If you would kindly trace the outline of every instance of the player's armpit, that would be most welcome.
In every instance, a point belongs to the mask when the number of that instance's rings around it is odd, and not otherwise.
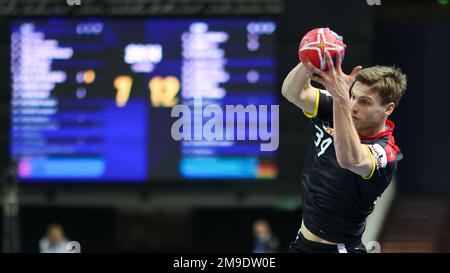
[[[305,116],[309,118],[313,118],[317,116],[319,106],[320,96],[320,90],[316,88],[311,88],[303,92],[303,96],[301,96],[301,102],[302,106],[301,108]]]
[[[311,116],[315,113],[314,112],[318,107],[318,102],[317,98],[321,95],[319,94],[319,90],[311,85],[310,80],[307,76],[307,72],[305,67],[300,62],[296,67],[291,70],[284,80],[282,86],[282,95],[289,101],[298,107]]]
[[[371,149],[368,145],[362,144],[361,145],[361,158],[359,161],[354,163],[350,165],[346,165],[345,168],[351,171],[356,174],[360,175],[362,178],[367,180],[371,179],[374,173],[377,168],[376,160]]]
[[[304,112],[306,116],[312,118],[314,113],[317,115],[317,111],[319,106],[319,102],[320,92],[317,88],[311,87],[307,87],[296,94],[288,93],[286,90],[283,94],[284,97],[299,108]]]

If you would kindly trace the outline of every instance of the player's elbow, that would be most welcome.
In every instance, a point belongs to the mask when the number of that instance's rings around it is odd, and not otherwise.
[[[281,92],[283,96],[284,97],[289,101],[295,103],[299,101],[304,101],[307,99],[306,94],[307,92],[303,89],[295,87],[292,86],[292,83],[288,83],[285,81],[282,86],[282,88]],[[297,89],[292,89],[295,88]]]
[[[283,97],[287,99],[289,102],[294,103],[296,102],[296,99],[295,98],[290,91],[288,87],[282,87],[282,93]]]
[[[289,99],[289,85],[285,79],[282,85],[281,92],[284,97],[288,99]]]

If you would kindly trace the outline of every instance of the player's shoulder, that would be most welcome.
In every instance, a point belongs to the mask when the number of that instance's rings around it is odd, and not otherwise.
[[[400,149],[397,145],[394,136],[393,131],[395,126],[392,121],[389,120],[386,122],[387,128],[385,131],[381,133],[376,136],[368,138],[362,138],[362,143],[368,145],[372,152],[374,156],[383,160],[385,164],[396,162],[402,159],[403,155]]]
[[[393,163],[402,159],[403,157],[402,153],[399,147],[395,143],[393,136],[385,136],[387,137],[382,137],[365,143],[370,149],[375,157],[385,160],[385,164]]]

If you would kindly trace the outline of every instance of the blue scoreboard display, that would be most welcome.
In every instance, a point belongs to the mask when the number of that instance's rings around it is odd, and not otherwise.
[[[278,128],[278,116],[274,111],[277,104],[276,59],[275,38],[277,27],[275,21],[249,18],[225,19],[185,19],[175,18],[155,19],[93,18],[35,18],[13,20],[10,28],[11,46],[11,158],[17,161],[19,178],[23,182],[137,182],[194,179],[272,179],[277,177],[276,152],[277,143],[270,149],[262,149],[262,142],[274,142]],[[229,106],[245,106],[244,124],[237,123],[231,134],[226,137],[229,127],[225,120]],[[267,122],[269,129],[265,132],[261,131],[262,120]],[[215,129],[210,130],[213,117]],[[208,136],[208,132],[213,132],[216,138]],[[217,110],[211,115],[211,109]]]

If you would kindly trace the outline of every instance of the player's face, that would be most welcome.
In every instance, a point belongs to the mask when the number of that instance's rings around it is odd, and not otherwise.
[[[358,132],[365,132],[377,127],[386,118],[386,106],[381,104],[381,98],[377,92],[371,92],[369,86],[368,86],[356,81],[351,91],[351,109],[352,117],[355,127]]]

